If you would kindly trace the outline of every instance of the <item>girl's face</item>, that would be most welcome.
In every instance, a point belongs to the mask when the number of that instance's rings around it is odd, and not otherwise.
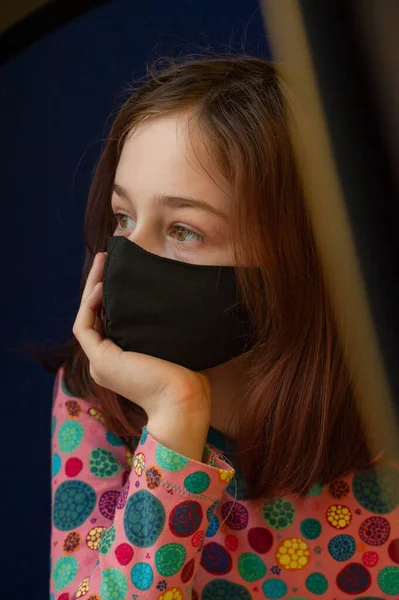
[[[139,125],[125,142],[115,176],[112,204],[116,225],[113,235],[123,235],[149,252],[172,259],[195,264],[214,265],[233,265],[231,246],[229,242],[229,222],[232,202],[226,182],[220,177],[215,182],[207,172],[214,174],[215,170],[202,144],[197,142],[195,151],[200,161],[195,156],[189,140],[187,119],[174,115],[150,120]]]

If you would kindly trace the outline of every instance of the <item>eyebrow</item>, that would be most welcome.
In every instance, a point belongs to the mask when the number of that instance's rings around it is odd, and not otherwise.
[[[192,197],[173,196],[165,194],[158,194],[153,197],[156,201],[157,205],[172,208],[190,208],[200,210],[218,217],[228,222],[228,216],[222,211],[202,200],[191,198]],[[119,196],[130,202],[131,200],[127,191],[127,190],[118,184],[114,183],[113,186],[113,191]]]

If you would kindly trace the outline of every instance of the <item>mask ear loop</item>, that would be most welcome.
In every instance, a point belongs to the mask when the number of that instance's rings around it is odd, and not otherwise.
[[[233,503],[227,515],[223,521],[221,522],[219,527],[216,531],[215,533],[219,531],[224,523],[227,521],[236,503],[237,495],[237,482],[235,474],[232,479],[233,481],[234,479],[234,494]],[[232,463],[225,455],[219,454],[216,456],[226,462],[234,469],[234,465]]]

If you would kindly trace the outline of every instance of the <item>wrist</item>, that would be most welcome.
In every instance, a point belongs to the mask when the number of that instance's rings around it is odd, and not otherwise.
[[[149,419],[146,426],[149,433],[156,441],[171,450],[189,458],[201,462],[205,446],[210,423],[208,418],[201,415],[192,414],[189,418],[187,416],[175,415],[168,413],[168,415],[159,415]]]

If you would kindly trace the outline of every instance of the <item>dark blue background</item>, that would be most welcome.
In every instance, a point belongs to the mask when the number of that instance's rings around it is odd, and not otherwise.
[[[2,358],[5,383],[2,394],[1,413],[2,448],[1,490],[2,506],[1,597],[8,599],[27,597],[37,600],[48,597],[50,515],[50,426],[52,379],[24,354],[21,346],[28,341],[46,345],[56,344],[69,337],[79,300],[79,286],[83,255],[83,218],[90,177],[112,114],[118,107],[125,84],[144,74],[147,60],[165,55],[178,55],[208,47],[218,50],[244,50],[254,55],[269,56],[257,0],[178,0],[173,2],[120,0],[107,3],[80,16],[38,41],[10,60],[0,70],[1,191],[2,231],[2,321],[3,325]]]

